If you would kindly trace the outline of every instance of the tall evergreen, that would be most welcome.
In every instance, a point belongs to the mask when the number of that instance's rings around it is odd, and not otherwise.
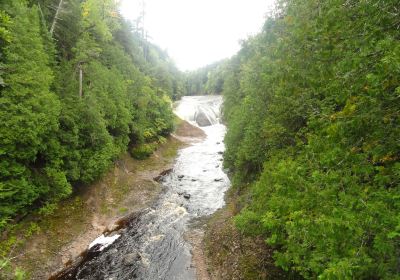
[[[22,208],[40,198],[45,198],[52,194],[52,196],[62,197],[70,193],[70,187],[60,167],[55,151],[58,147],[58,143],[55,137],[58,129],[58,119],[60,112],[60,103],[55,93],[50,88],[54,78],[49,65],[50,56],[45,49],[37,6],[28,7],[26,3],[17,1],[8,7],[13,20],[10,25],[11,41],[3,50],[4,54],[3,66],[5,70],[4,77],[4,86],[0,94],[0,155],[1,161],[0,176],[1,222],[4,223],[9,216],[14,214]]]
[[[121,18],[115,1],[109,0],[62,0],[18,1],[5,0],[0,3],[0,49],[1,53],[0,72],[0,231],[15,216],[57,201],[69,195],[74,187],[84,186],[100,177],[120,154],[129,150],[134,152],[142,146],[149,147],[147,155],[155,148],[157,143],[172,130],[172,120],[171,99],[181,96],[182,76],[165,53],[132,31],[129,24]],[[144,49],[149,53],[144,56]]]
[[[275,263],[284,269],[296,271],[307,279],[398,279],[399,272],[400,230],[400,171],[399,118],[400,58],[398,1],[322,1],[312,0],[292,1],[282,0],[277,2],[276,14],[267,20],[261,33],[244,44],[242,50],[229,62],[224,75],[224,115],[228,125],[226,140],[225,166],[231,170],[235,189],[246,197],[241,213],[236,218],[236,225],[246,233],[262,236],[275,251]]]

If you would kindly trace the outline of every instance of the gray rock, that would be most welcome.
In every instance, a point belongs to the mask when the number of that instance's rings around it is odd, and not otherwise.
[[[191,197],[191,195],[186,193],[182,196],[186,199],[190,199]]]
[[[184,175],[178,175],[178,179],[180,179],[184,178]]]
[[[223,178],[218,178],[213,180],[216,182],[220,182],[223,181]]]
[[[212,125],[211,124],[210,120],[208,119],[206,114],[202,111],[198,111],[196,114],[195,119],[196,123],[201,127],[208,126]]]

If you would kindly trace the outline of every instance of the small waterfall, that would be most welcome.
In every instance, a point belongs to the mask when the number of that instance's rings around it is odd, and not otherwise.
[[[185,237],[188,227],[194,219],[206,216],[211,214],[224,205],[224,194],[230,184],[229,180],[222,168],[222,156],[224,149],[223,141],[226,130],[225,126],[220,123],[220,113],[222,102],[222,96],[196,96],[184,97],[177,105],[175,111],[177,115],[195,125],[200,126],[207,136],[204,140],[195,143],[180,150],[176,162],[172,171],[163,177],[161,181],[165,191],[153,207],[133,215],[128,220],[127,227],[120,230],[117,235],[109,236],[102,236],[93,242],[83,261],[76,267],[68,269],[54,279],[72,279],[77,280],[108,279],[121,280],[135,279],[192,280],[196,279],[196,272],[192,265],[191,246]]]
[[[222,96],[189,96],[187,97],[183,97],[181,101],[178,102],[175,112],[179,117],[189,122],[194,125],[201,127],[209,126],[214,125],[220,123],[220,119],[222,102]]]

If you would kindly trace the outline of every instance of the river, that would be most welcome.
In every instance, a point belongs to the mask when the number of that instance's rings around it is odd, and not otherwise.
[[[179,151],[173,170],[164,176],[160,181],[163,186],[164,190],[158,201],[152,207],[141,212],[132,214],[122,229],[106,236],[102,236],[93,241],[82,262],[59,275],[56,279],[104,279],[111,280],[134,279],[150,279],[187,280],[196,279],[196,271],[192,263],[191,245],[184,237],[189,228],[197,220],[213,213],[224,205],[224,194],[230,184],[229,180],[222,167],[222,156],[224,149],[223,139],[226,131],[225,127],[220,121],[220,114],[222,102],[222,96],[195,96],[185,97],[175,105],[175,112],[178,116],[196,126],[200,126],[206,135],[205,139],[191,139],[191,144]]]

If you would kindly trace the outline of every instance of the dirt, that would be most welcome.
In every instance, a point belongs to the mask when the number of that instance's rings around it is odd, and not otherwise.
[[[72,197],[62,202],[54,213],[46,216],[33,214],[21,221],[17,231],[13,233],[19,240],[10,252],[13,268],[18,267],[26,272],[29,279],[47,279],[55,272],[67,265],[87,248],[92,241],[103,233],[115,229],[118,220],[131,213],[142,210],[152,205],[162,191],[162,186],[153,179],[166,170],[172,168],[178,149],[186,144],[182,140],[189,143],[205,137],[204,132],[184,121],[180,121],[175,132],[149,159],[138,161],[125,154],[114,164],[113,168],[97,182],[89,186],[85,186]],[[11,237],[4,237],[0,242],[0,246],[5,246]],[[34,231],[28,234],[29,229],[34,224]]]
[[[296,279],[275,266],[273,258],[273,249],[267,246],[263,238],[259,236],[246,236],[239,232],[234,223],[233,217],[238,213],[238,204],[234,195],[228,193],[226,199],[227,203],[225,207],[217,211],[208,221],[204,239],[204,244],[207,267],[209,271],[211,280],[250,280],[267,279],[271,280],[286,279]]]
[[[206,135],[203,130],[190,124],[189,122],[182,120],[176,130],[174,135],[176,135],[178,139],[188,142],[195,140],[196,141],[204,139]]]

